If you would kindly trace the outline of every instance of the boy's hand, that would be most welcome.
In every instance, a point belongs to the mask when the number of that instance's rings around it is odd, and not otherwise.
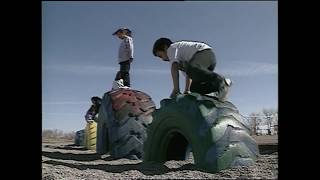
[[[171,94],[170,97],[171,98],[173,99],[176,98],[177,95],[180,94],[181,94],[179,90],[176,90],[174,89]]]

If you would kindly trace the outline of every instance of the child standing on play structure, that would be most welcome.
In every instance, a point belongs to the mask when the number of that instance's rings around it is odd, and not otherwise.
[[[117,81],[121,79],[123,79],[124,83],[124,86],[130,87],[130,73],[129,75],[130,67],[131,62],[132,64],[133,58],[133,46],[132,31],[127,28],[119,28],[119,29],[112,34],[112,35],[116,35],[122,41],[119,48],[118,59],[118,61],[120,65],[120,69],[117,73],[115,79],[115,81]]]

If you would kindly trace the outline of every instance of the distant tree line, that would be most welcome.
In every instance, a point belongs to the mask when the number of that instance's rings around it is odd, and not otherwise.
[[[251,134],[254,135],[258,135],[261,131],[260,132],[262,126],[265,127],[263,130],[266,130],[268,135],[277,134],[278,132],[278,110],[276,109],[263,109],[261,112],[251,113],[247,118],[252,130]]]
[[[54,129],[45,129],[43,130],[42,131],[42,138],[51,139],[64,139],[73,140],[75,136],[75,132],[74,131],[68,132],[63,132],[62,130]]]

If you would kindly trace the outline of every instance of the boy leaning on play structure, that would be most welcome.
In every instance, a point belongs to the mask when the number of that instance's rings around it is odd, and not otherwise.
[[[167,38],[160,38],[154,43],[153,50],[153,55],[171,63],[171,73],[173,81],[173,88],[172,92],[170,96],[172,98],[176,97],[180,93],[179,82],[179,70],[183,72],[185,76],[186,80],[185,88],[184,93],[187,94],[191,92],[195,92],[199,93],[203,95],[206,94],[215,93],[215,95],[219,100],[224,101],[226,100],[228,90],[231,85],[231,80],[225,78],[214,72],[216,64],[216,60],[215,55],[210,46],[202,42],[190,41],[181,41],[173,42]]]
[[[87,111],[85,116],[85,120],[88,122],[94,120],[96,116],[99,112],[99,107],[100,109],[102,99],[96,96],[95,96],[91,98],[92,105],[90,107]]]

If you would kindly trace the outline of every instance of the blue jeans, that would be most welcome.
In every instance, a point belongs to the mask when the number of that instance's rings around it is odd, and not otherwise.
[[[118,63],[120,64],[120,69],[117,74],[115,78],[116,81],[120,79],[123,79],[124,83],[124,86],[126,86],[130,87],[130,77],[129,73],[130,69],[130,62],[129,60],[127,61]]]

